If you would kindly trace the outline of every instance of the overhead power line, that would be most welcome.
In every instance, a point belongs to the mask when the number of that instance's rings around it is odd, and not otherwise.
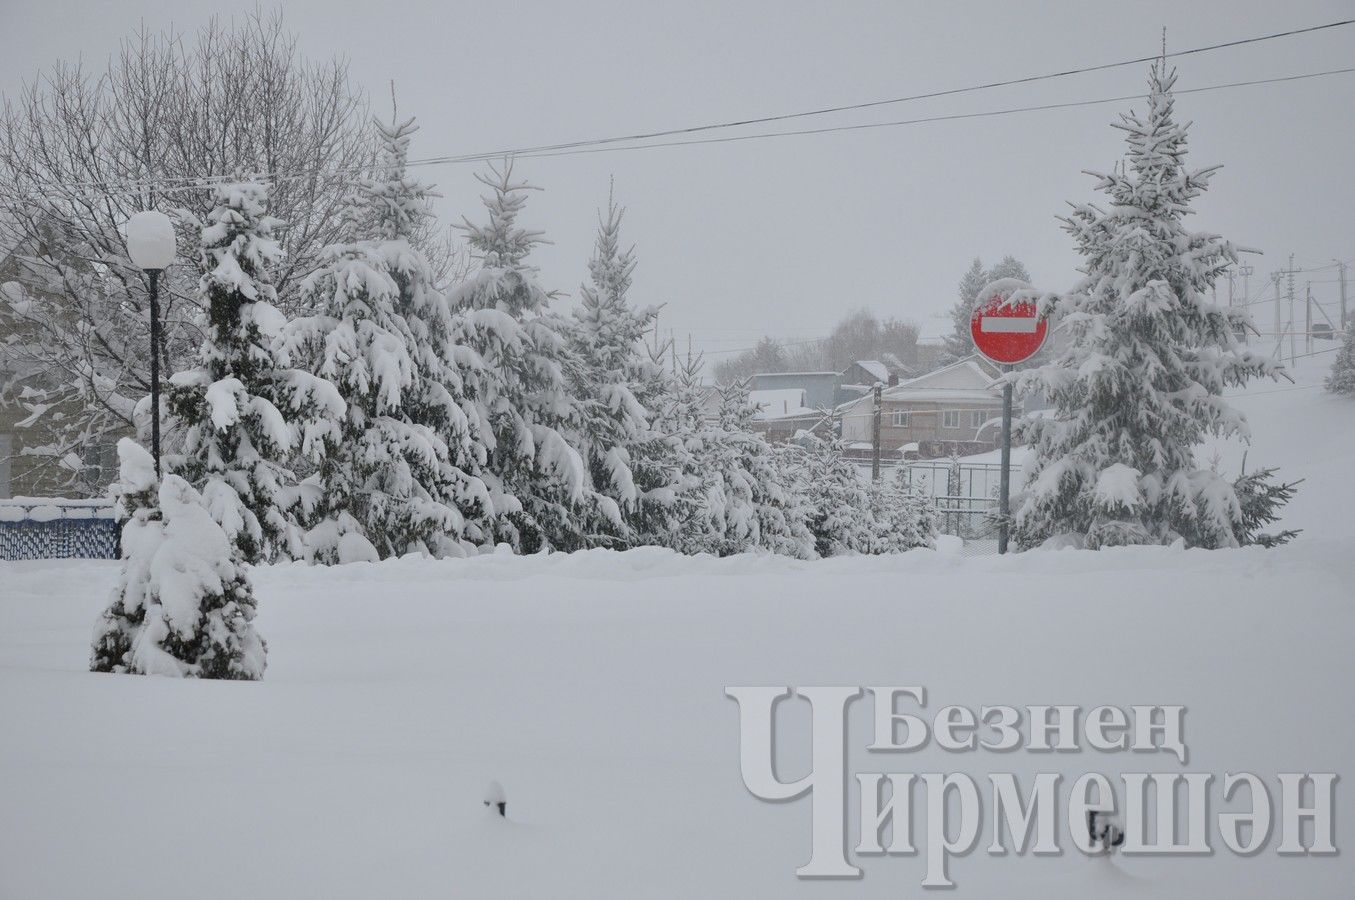
[[[786,113],[613,136],[465,154],[451,154],[414,159],[407,164],[412,167],[483,161],[512,156],[531,158],[647,140],[861,110],[1051,80],[1149,62],[1164,57],[1161,53],[1130,59],[917,94]],[[60,183],[64,187],[119,188],[130,190],[155,188],[160,192],[182,189],[197,189],[228,181],[234,176],[173,176],[115,182],[95,181]],[[833,131],[997,115],[1135,99],[1140,95],[1058,104],[885,123],[871,123],[822,129],[765,133],[740,139],[822,133]],[[1167,53],[1165,58],[1176,58],[1355,25],[1354,18],[1224,42]],[[1338,74],[1352,70],[1341,69],[1275,79],[1265,79],[1176,92],[1186,93]],[[327,170],[317,169],[259,174],[264,179],[299,177],[321,173],[338,174],[362,172],[362,168]],[[686,141],[663,144],[647,144],[616,149],[638,149],[707,141]]]
[[[1092,106],[1143,99],[1144,93],[1113,97],[1016,107],[968,113],[940,115],[893,121],[864,123],[787,131],[779,131],[613,147],[607,146],[541,153],[529,152],[514,154],[518,158],[539,158],[594,153],[666,148],[704,144],[727,143],[772,138],[804,136],[951,121],[996,117],[1032,112]],[[1235,82],[1173,91],[1174,95],[1201,93],[1243,87],[1296,81],[1355,72],[1355,66],[1311,73]]]
[[[609,137],[510,150],[502,150],[472,155],[481,158],[496,158],[505,156],[675,136],[713,130],[769,123],[800,118],[856,111],[884,106],[957,95],[1066,77],[1149,62],[1162,58],[1163,54],[1157,54],[1125,60],[930,92],[796,112]],[[1355,23],[1355,18],[1325,24],[1214,44],[1165,54],[1167,58],[1181,57],[1347,26]],[[459,157],[442,157],[425,160],[430,163],[438,161],[453,161]]]
[[[520,151],[508,155],[527,159],[599,153],[657,149],[686,146],[805,136],[952,121],[998,117],[1033,112],[1093,106],[1143,99],[1144,93],[1112,97],[1025,106],[966,113],[930,116],[904,120],[864,123],[787,131],[778,131],[633,145],[603,146],[544,152]],[[1174,95],[1185,95],[1269,84],[1284,83],[1354,73],[1355,66],[1324,71],[1234,82],[1173,91]],[[98,187],[107,191],[122,189],[127,192],[153,190],[160,195],[205,189],[221,183],[230,183],[231,179],[222,176],[194,184],[181,184],[158,188],[148,183],[139,185],[106,184]],[[409,162],[408,166],[481,162],[494,159],[494,154],[480,157],[445,158]],[[313,175],[322,170],[299,170],[259,177],[272,180]],[[78,183],[74,185],[60,184],[64,187],[97,187],[91,184]]]

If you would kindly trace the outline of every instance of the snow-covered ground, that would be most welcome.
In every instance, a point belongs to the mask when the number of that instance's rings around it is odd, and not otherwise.
[[[885,757],[864,752],[871,730],[866,701],[851,708],[848,764],[855,771],[1060,773],[1148,771],[1257,773],[1345,771],[1355,746],[1355,720],[1349,715],[1355,601],[1355,405],[1321,392],[1314,365],[1293,385],[1256,385],[1237,400],[1256,429],[1248,464],[1281,466],[1285,477],[1307,479],[1285,522],[1306,532],[1284,549],[1204,552],[1141,548],[974,559],[938,552],[806,562],[759,557],[685,559],[661,550],[438,562],[414,559],[322,569],[290,564],[256,570],[260,630],[269,642],[269,669],[263,683],[188,682],[86,673],[89,634],[115,576],[115,563],[0,563],[0,897],[786,897],[919,895],[926,855],[862,858],[863,880],[799,881],[793,873],[810,855],[810,799],[772,805],[751,797],[739,777],[738,706],[724,695],[726,685],[926,685],[929,713],[945,705],[1186,704],[1187,765],[1166,754],[919,751]],[[989,857],[992,821],[984,818],[976,851],[949,864],[959,896],[1347,897],[1355,875],[1355,847],[1325,859],[1276,856],[1277,835],[1253,858],[1232,855],[1213,835],[1211,857],[1086,859],[1065,837],[1060,857]],[[799,702],[787,703],[778,764],[787,780],[807,767],[808,718]],[[509,820],[489,816],[480,802],[491,779],[505,787]],[[1348,782],[1336,786],[1338,847],[1355,813]],[[1233,470],[1241,454],[1228,447],[1222,464]]]

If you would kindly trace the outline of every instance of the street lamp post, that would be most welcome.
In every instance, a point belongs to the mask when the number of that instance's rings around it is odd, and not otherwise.
[[[129,219],[126,229],[128,253],[134,265],[146,272],[148,278],[150,309],[152,436],[152,451],[157,477],[161,474],[160,449],[159,352],[160,343],[158,297],[159,274],[174,261],[176,246],[175,234],[172,221],[163,213],[153,210],[137,212]]]

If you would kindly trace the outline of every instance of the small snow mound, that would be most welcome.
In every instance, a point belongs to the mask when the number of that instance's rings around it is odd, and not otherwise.
[[[935,548],[938,553],[945,556],[957,556],[962,552],[964,543],[962,538],[952,535],[941,534],[936,536],[935,543]]]
[[[337,543],[337,548],[339,563],[344,564],[359,562],[380,562],[380,556],[373,544],[363,535],[356,531],[347,531],[340,536]]]
[[[1052,535],[1039,545],[1039,550],[1078,550],[1085,549],[1085,541],[1082,536],[1074,533],[1063,533]]]

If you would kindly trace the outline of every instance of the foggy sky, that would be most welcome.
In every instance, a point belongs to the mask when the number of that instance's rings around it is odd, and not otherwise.
[[[464,153],[670,128],[907,95],[1156,53],[1165,24],[1169,51],[1328,22],[1355,14],[1352,2],[1168,2],[946,3],[626,2],[550,3],[308,0],[281,5],[308,56],[345,54],[378,113],[389,118],[389,79],[395,80],[401,113],[419,117],[412,157]],[[546,190],[530,199],[523,224],[544,228],[554,243],[534,256],[548,286],[577,295],[610,175],[627,210],[624,236],[638,247],[634,301],[666,304],[660,324],[719,358],[767,333],[792,341],[821,336],[844,311],[859,306],[918,322],[926,336],[942,333],[959,278],[975,254],[990,262],[1009,252],[1025,261],[1039,287],[1064,288],[1076,278],[1073,245],[1056,220],[1067,202],[1096,199],[1084,169],[1106,169],[1122,154],[1122,136],[1108,125],[1128,103],[1002,117],[740,143],[520,160],[516,170]],[[1190,165],[1225,164],[1190,225],[1266,251],[1254,264],[1253,294],[1293,251],[1300,266],[1355,259],[1355,182],[1350,173],[1355,74],[1179,97],[1178,116],[1193,121]],[[81,59],[97,69],[141,18],[151,27],[197,28],[221,4],[194,0],[0,0],[0,89],[9,94],[56,58]],[[1053,81],[783,123],[785,129],[912,118],[1142,93],[1146,67],[1134,66]],[[1179,59],[1181,89],[1345,67],[1355,58],[1355,25],[1341,29]],[[443,221],[480,218],[479,187],[466,164],[417,170],[438,186]],[[1331,269],[1311,274],[1315,296],[1334,306],[1337,289]]]

